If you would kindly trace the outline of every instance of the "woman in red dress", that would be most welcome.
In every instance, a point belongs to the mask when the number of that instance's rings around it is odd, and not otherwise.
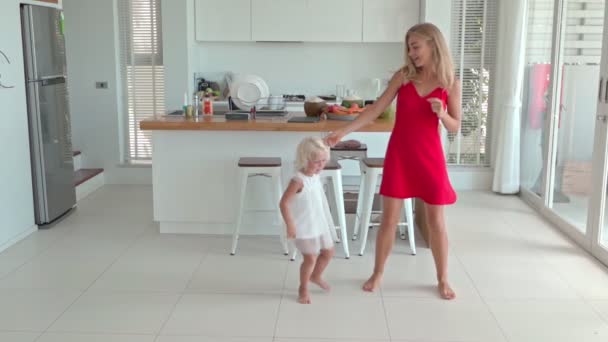
[[[380,192],[383,197],[383,208],[382,221],[376,242],[375,267],[372,275],[363,285],[364,291],[374,291],[379,285],[384,271],[384,267],[393,245],[404,198],[420,197],[425,203],[431,247],[436,267],[439,295],[445,299],[452,299],[456,296],[448,281],[448,243],[443,206],[455,203],[456,195],[449,180],[439,132],[440,122],[449,132],[457,132],[460,126],[461,110],[461,95],[460,82],[455,79],[453,64],[444,38],[438,28],[432,24],[424,23],[413,26],[406,34],[406,65],[395,73],[386,90],[376,102],[359,115],[357,119],[343,128],[328,135],[325,141],[332,147],[349,133],[355,131],[376,119],[397,96],[396,120],[387,149]]]

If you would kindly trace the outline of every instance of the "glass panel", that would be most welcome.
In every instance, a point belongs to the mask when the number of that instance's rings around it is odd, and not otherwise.
[[[545,141],[546,128],[545,121],[548,116],[547,112],[550,87],[551,61],[554,4],[554,0],[528,0],[528,16],[526,44],[526,63],[524,76],[522,118],[521,155],[521,187],[541,196],[544,171],[543,167],[547,152]]]
[[[602,42],[604,3],[595,1],[565,0],[563,23],[562,46],[561,50],[562,72],[560,83],[559,116],[557,135],[557,145],[552,208],[559,215],[584,233],[586,229],[589,197],[592,189],[591,174],[596,116]]]
[[[608,251],[608,210],[604,209],[604,216],[603,225],[600,229],[599,234],[599,245]],[[607,191],[607,197],[606,197],[608,200],[608,188]]]

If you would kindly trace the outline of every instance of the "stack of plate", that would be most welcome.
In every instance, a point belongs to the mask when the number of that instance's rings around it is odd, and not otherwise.
[[[240,75],[242,76],[237,76],[230,86],[230,91],[233,102],[242,110],[250,110],[255,105],[262,104],[266,104],[267,100],[270,95],[269,88],[265,81],[261,77],[254,75]]]

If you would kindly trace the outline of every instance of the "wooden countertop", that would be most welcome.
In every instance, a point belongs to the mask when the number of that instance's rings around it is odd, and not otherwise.
[[[323,120],[316,123],[288,123],[287,121],[290,117],[297,116],[304,116],[304,113],[292,112],[284,117],[276,118],[278,117],[271,118],[265,117],[254,120],[247,121],[233,120],[226,120],[223,115],[203,116],[196,119],[192,118],[185,118],[182,116],[170,116],[164,115],[141,121],[139,126],[143,130],[191,130],[214,131],[285,131],[308,132],[327,132],[334,131],[346,125],[350,121],[330,120]],[[361,132],[391,132],[394,124],[394,120],[378,119],[357,131]]]

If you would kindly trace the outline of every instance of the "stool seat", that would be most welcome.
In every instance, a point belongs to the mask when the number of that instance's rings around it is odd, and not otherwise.
[[[324,168],[324,170],[339,170],[342,168],[340,164],[335,160],[331,160],[327,162]]]
[[[333,147],[331,147],[331,150],[338,151],[367,151],[367,145],[363,144],[356,140],[346,140],[348,141],[343,141],[338,143]]]
[[[364,165],[371,168],[383,168],[384,162],[384,158],[364,158],[361,160]]]
[[[277,167],[281,166],[281,158],[265,157],[243,157],[239,159],[238,164],[239,167]]]

